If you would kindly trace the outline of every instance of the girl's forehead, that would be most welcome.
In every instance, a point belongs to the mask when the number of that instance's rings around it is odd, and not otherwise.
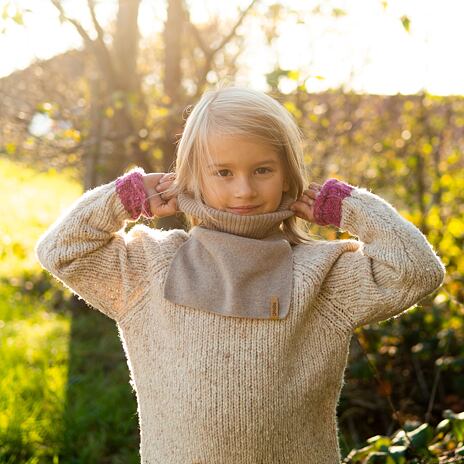
[[[220,136],[213,136],[208,139],[208,144],[212,155],[230,154],[243,152],[251,154],[258,154],[262,153],[267,154],[271,152],[277,153],[276,149],[270,143],[248,136],[226,135],[222,135]]]
[[[206,167],[211,168],[216,168],[220,166],[227,167],[243,168],[246,169],[254,167],[261,164],[272,165],[276,167],[282,167],[282,160],[278,153],[269,148],[266,150],[254,150],[251,146],[251,148],[237,146],[222,150],[213,150],[209,158],[206,159]]]

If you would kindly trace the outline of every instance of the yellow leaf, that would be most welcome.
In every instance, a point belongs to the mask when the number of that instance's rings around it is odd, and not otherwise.
[[[5,144],[5,147],[7,154],[11,155],[16,153],[16,148],[17,148],[15,143],[11,142]]]
[[[149,147],[150,147],[150,143],[149,143],[146,141],[141,141],[139,144],[140,149],[143,151],[148,151]]]
[[[288,72],[288,78],[295,81],[299,81],[298,80],[300,76],[300,72],[296,70],[293,70]]]
[[[169,112],[168,108],[160,107],[156,109],[157,116],[166,116]]]
[[[461,238],[464,234],[464,221],[461,220],[457,218],[451,218],[448,223],[447,228],[448,226],[448,230],[451,234],[452,235],[457,238]]]
[[[429,143],[424,143],[422,146],[422,152],[426,155],[432,153],[433,149],[432,145]]]
[[[162,158],[162,152],[160,148],[157,148],[153,150],[152,155],[156,160],[161,160]]]

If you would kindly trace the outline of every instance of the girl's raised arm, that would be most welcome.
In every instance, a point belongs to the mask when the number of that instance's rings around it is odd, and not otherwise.
[[[314,213],[317,223],[323,225],[332,224],[360,238],[359,246],[353,251],[346,251],[339,256],[324,281],[323,293],[330,298],[339,315],[352,329],[365,324],[386,320],[404,311],[441,286],[445,275],[445,267],[422,232],[415,225],[404,219],[386,200],[363,188],[357,188],[335,179],[329,179],[324,184],[314,203]]]
[[[111,182],[87,191],[62,213],[59,217],[39,239],[35,247],[35,253],[41,265],[66,286],[87,302],[114,320],[120,320],[143,299],[149,288],[153,268],[158,267],[162,264],[164,247],[174,246],[174,242],[182,241],[185,234],[184,230],[158,231],[143,225],[136,225],[126,234],[124,227],[128,221],[135,221],[142,214],[147,217],[151,217],[150,205],[143,187],[143,169],[137,168]]]

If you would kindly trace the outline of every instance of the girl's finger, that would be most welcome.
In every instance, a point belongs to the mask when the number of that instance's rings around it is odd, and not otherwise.
[[[314,199],[305,194],[303,194],[298,200],[298,201],[308,205],[312,206],[314,202]]]
[[[177,201],[176,197],[173,197],[168,201],[168,205],[175,211],[177,211]]]
[[[174,180],[166,179],[164,180],[160,180],[158,184],[156,185],[170,185],[173,181]]]
[[[298,213],[302,214],[304,219],[306,219],[311,216],[311,207],[307,204],[303,202],[299,201],[298,201],[291,205],[290,209],[296,213]]]
[[[160,177],[159,176],[158,184],[161,184],[171,182],[174,180],[174,177],[171,176],[167,174],[165,174]]]
[[[166,181],[171,181],[175,179],[175,173],[165,173],[161,179],[161,181],[165,182]]]
[[[172,194],[170,195],[163,192],[161,192],[160,195],[161,200],[164,202],[169,203],[169,202],[174,196]]]
[[[160,183],[155,187],[157,191],[162,191],[166,190],[172,186],[173,182],[171,181],[165,181],[167,182]]]
[[[159,207],[161,211],[168,213],[177,211],[177,205],[176,198],[174,197],[173,197],[167,201],[167,202],[160,205]]]
[[[314,203],[314,199],[307,194],[303,194],[302,199],[302,201],[304,201],[308,203],[312,204]]]
[[[318,190],[306,190],[302,193],[304,194],[311,198],[315,199],[318,195],[321,192]]]
[[[306,219],[305,218],[304,214],[298,211],[295,212],[295,216],[296,216],[302,219]]]

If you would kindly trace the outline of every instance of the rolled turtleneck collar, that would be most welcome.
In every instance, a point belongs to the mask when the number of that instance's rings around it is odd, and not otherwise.
[[[294,200],[285,193],[278,208],[275,212],[252,215],[240,215],[216,209],[209,206],[186,193],[177,195],[177,205],[179,210],[201,220],[200,225],[192,228],[190,232],[190,238],[178,249],[171,262],[164,285],[164,297],[174,303],[227,316],[263,319],[283,319],[287,316],[290,304],[292,283],[292,248],[279,226],[283,220],[295,214],[288,207]]]
[[[244,237],[258,239],[262,239],[275,234],[281,234],[280,224],[286,219],[296,214],[288,208],[295,201],[291,196],[286,193],[283,194],[282,200],[277,210],[273,212],[251,215],[241,215],[216,209],[206,205],[203,201],[195,199],[190,193],[179,193],[177,197],[177,205],[179,210],[196,218],[201,220],[201,226],[209,229],[228,233]]]

